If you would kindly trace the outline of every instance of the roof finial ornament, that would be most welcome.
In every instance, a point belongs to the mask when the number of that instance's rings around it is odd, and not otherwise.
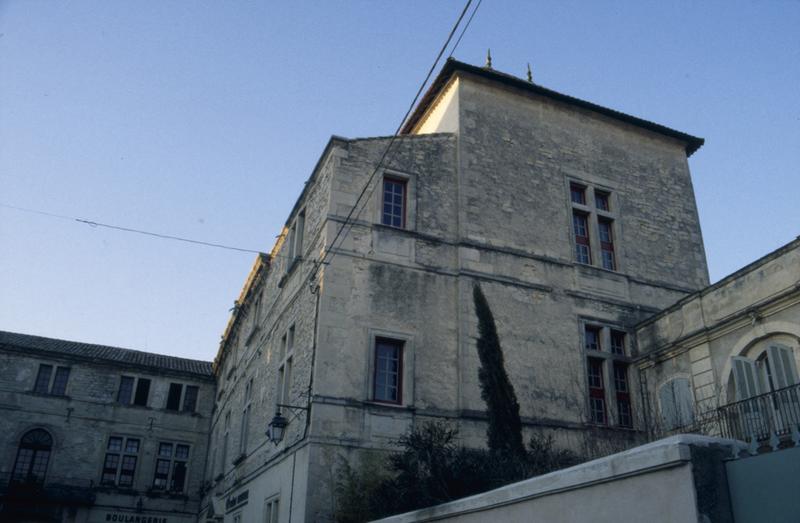
[[[484,67],[488,69],[492,69],[492,59],[490,49],[487,49],[487,54],[486,63]]]
[[[529,83],[533,83],[532,73],[530,65],[530,63],[528,63],[527,66],[527,80]]]

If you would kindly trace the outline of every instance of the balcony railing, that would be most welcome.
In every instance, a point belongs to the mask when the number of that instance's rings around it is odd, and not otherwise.
[[[774,435],[778,437],[789,435],[794,431],[800,431],[800,384],[796,384],[773,392],[766,393],[720,407],[716,412],[718,418],[721,435],[725,437],[748,441],[754,438],[758,441],[770,439]]]

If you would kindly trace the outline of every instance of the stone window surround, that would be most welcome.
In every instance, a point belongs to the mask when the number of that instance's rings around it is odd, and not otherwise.
[[[385,178],[401,181],[405,183],[405,193],[404,197],[405,215],[404,224],[400,229],[413,231],[416,230],[417,191],[416,186],[416,174],[383,168],[378,171],[376,178],[376,184],[372,200],[374,223],[380,226],[392,229],[398,229],[390,225],[383,225],[382,221],[383,207],[383,182]]]
[[[589,415],[586,422],[593,425],[618,428],[625,430],[631,430],[636,428],[634,389],[631,374],[633,368],[630,354],[632,337],[629,331],[618,325],[605,321],[592,318],[579,318],[580,332],[580,344],[583,360],[586,392],[585,396],[586,411]],[[590,358],[603,360],[603,376],[606,424],[599,424],[591,420],[590,392],[588,387],[589,363]],[[627,365],[627,380],[632,426],[626,427],[619,425],[619,414],[617,406],[617,392],[615,386],[614,363]],[[611,352],[611,331],[625,334],[625,354],[619,354]],[[600,350],[594,350],[586,349],[585,333],[587,329],[598,329]]]
[[[199,386],[188,383],[170,381],[167,390],[167,396],[165,399],[165,405],[164,409],[170,412],[177,413],[196,413],[198,408],[199,398]],[[173,385],[181,386],[177,401],[178,402],[177,409],[172,409],[168,408],[170,395]],[[195,391],[194,406],[190,409],[186,409],[186,401],[189,387],[193,387]]]
[[[362,396],[366,402],[391,408],[402,408],[414,406],[414,385],[413,381],[415,348],[414,335],[410,333],[383,329],[369,328],[365,347],[366,355],[365,359],[366,365]],[[380,338],[399,341],[403,343],[401,370],[401,401],[397,403],[390,403],[374,399],[375,359],[375,342]]]
[[[139,471],[140,457],[145,440],[142,436],[113,433],[106,438],[106,446],[104,450],[100,473],[101,480],[99,484],[107,486],[120,486],[123,488],[133,488],[136,483],[136,476]],[[132,457],[136,460],[133,469],[133,476],[130,485],[120,485],[119,481],[122,469],[122,462],[124,457]],[[115,472],[115,478],[113,482],[104,482],[103,478],[105,471],[105,465],[108,454],[117,454],[119,457]],[[112,438],[117,438],[122,440],[120,450],[110,450],[108,447]],[[128,452],[128,440],[137,440],[137,452]]]
[[[582,262],[576,261],[576,240],[573,228],[573,214],[578,213],[586,216],[589,236],[590,264],[582,264],[613,272],[622,272],[622,263],[619,255],[620,251],[619,212],[619,203],[616,191],[601,183],[596,183],[575,177],[567,177],[565,181],[566,187],[567,200],[569,207],[569,235],[572,247],[571,261],[577,264]],[[613,248],[615,266],[613,270],[603,267],[603,262],[599,229],[599,221],[610,222],[611,236]],[[572,201],[572,185],[583,187],[584,191],[584,204]],[[606,197],[609,207],[608,211],[596,207],[596,191]]]
[[[69,386],[69,380],[72,368],[68,365],[57,365],[53,363],[40,363],[38,367],[32,390],[33,393],[62,397],[68,397],[67,390]],[[40,378],[45,367],[50,367],[49,374],[47,378],[47,382],[43,390],[37,390]],[[57,391],[55,386],[58,379],[63,379],[63,391]]]
[[[189,471],[189,466],[192,456],[192,446],[189,442],[166,439],[157,439],[154,455],[153,470],[153,481],[150,488],[153,490],[180,494],[186,492],[189,485],[190,476]],[[165,487],[161,488],[156,486],[156,481],[158,473],[158,461],[169,461]],[[183,476],[183,484],[180,489],[172,490],[172,484],[174,480],[175,462],[182,462],[184,467]],[[160,449],[162,445],[171,445],[171,453],[169,457],[160,455]],[[187,454],[184,458],[177,455],[178,447],[187,447]]]

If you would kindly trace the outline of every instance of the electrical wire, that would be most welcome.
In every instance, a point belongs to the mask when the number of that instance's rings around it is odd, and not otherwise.
[[[261,251],[237,247],[216,243],[153,232],[94,221],[82,218],[52,213],[35,209],[20,207],[3,203],[0,203],[0,207],[51,217],[82,223],[94,227],[99,227],[126,232],[139,234],[164,239],[184,242],[240,252],[259,254],[265,254]]]
[[[323,255],[322,259],[314,263],[314,267],[309,276],[309,282],[314,279],[320,267],[329,263],[336,256],[335,245],[345,230],[352,230],[352,218],[361,214],[362,199],[369,189],[372,182],[382,166],[404,125],[415,106],[419,98],[461,23],[473,0],[467,0],[463,9],[423,81],[409,107],[382,154],[379,160],[342,224],[339,228],[330,245]],[[469,24],[468,22],[450,53],[452,55],[461,39]],[[471,20],[480,5],[480,0],[469,20]],[[373,186],[369,193],[371,195],[375,188]]]

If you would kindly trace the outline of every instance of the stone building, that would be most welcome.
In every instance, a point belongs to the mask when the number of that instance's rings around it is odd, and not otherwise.
[[[636,335],[641,356],[637,364],[648,398],[648,427],[658,435],[670,432],[698,432],[766,444],[772,438],[774,444],[792,437],[800,439],[800,381],[797,376],[800,365],[800,239],[796,239],[714,284],[681,300],[638,325]]]
[[[0,331],[0,521],[52,521],[76,523],[129,522],[187,523],[196,521],[206,461],[208,430],[214,399],[214,384],[211,363],[123,349]]]
[[[632,445],[644,438],[645,409],[634,363],[640,352],[632,329],[641,321],[708,285],[707,269],[687,158],[703,144],[701,139],[546,89],[527,80],[449,60],[397,138],[330,139],[269,256],[259,256],[245,284],[216,357],[217,394],[201,519],[227,521],[327,521],[334,507],[333,472],[340,458],[355,460],[365,452],[386,450],[397,437],[426,420],[451,420],[466,445],[485,445],[485,414],[478,384],[477,327],[471,297],[474,284],[481,284],[496,318],[510,378],[517,392],[526,433],[554,434],[559,444],[593,455]],[[350,221],[345,219],[365,186],[367,199]]]

